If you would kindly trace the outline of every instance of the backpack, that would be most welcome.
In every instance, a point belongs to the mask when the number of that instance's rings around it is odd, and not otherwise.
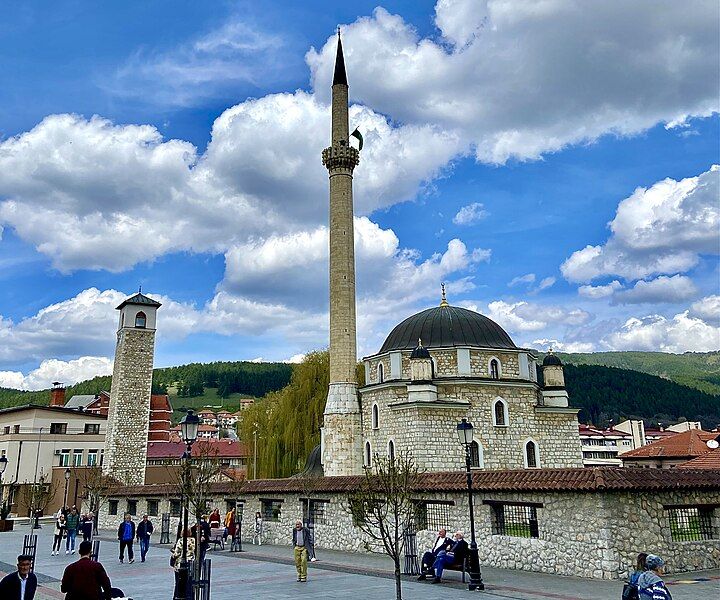
[[[639,594],[637,585],[628,582],[624,584],[622,593],[621,600],[639,600]]]

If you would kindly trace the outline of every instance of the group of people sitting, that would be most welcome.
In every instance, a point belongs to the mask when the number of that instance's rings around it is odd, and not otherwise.
[[[432,583],[440,583],[442,578],[443,571],[448,568],[455,569],[463,569],[468,550],[468,544],[464,539],[464,535],[462,531],[457,531],[452,538],[447,537],[447,533],[446,529],[440,529],[434,544],[432,548],[423,554],[421,564],[421,572],[418,578],[419,581],[426,580],[430,575],[432,578]]]

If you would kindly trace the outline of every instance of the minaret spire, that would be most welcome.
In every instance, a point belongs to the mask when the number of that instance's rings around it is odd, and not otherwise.
[[[329,212],[330,316],[330,382],[324,414],[323,437],[323,464],[325,476],[358,474],[362,472],[362,450],[360,409],[355,371],[357,358],[353,200],[353,172],[359,161],[359,151],[349,144],[348,88],[340,34],[338,29],[337,52],[332,88],[331,119],[331,146],[322,151],[322,163],[328,169],[330,192]]]

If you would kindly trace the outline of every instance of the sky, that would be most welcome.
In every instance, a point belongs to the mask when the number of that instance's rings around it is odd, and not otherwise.
[[[680,352],[720,350],[720,226],[719,7],[715,1],[462,0],[366,2],[128,1],[119,4],[74,1],[5,3],[0,24],[0,232],[0,386],[39,390],[55,380],[71,383],[111,372],[119,302],[139,289],[160,301],[155,366],[222,360],[297,360],[328,343],[327,231],[329,184],[319,156],[330,138],[329,99],[338,24],[342,32],[350,91],[350,128],[359,127],[366,141],[354,176],[359,356],[374,354],[396,323],[439,302],[441,282],[446,282],[449,303],[478,311],[499,323],[519,346],[575,352],[625,350]]]

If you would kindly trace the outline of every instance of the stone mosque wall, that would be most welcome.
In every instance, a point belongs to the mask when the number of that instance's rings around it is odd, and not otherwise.
[[[720,490],[708,492],[691,491],[621,492],[477,492],[475,500],[476,535],[481,566],[486,566],[600,579],[622,579],[629,575],[638,552],[645,551],[659,554],[666,560],[669,572],[677,572],[720,568]],[[303,493],[266,492],[238,496],[243,509],[243,543],[251,543],[255,512],[265,513],[263,543],[289,545],[295,520],[303,518]],[[318,557],[322,560],[322,548],[363,553],[367,539],[353,524],[344,494],[321,492],[310,496],[322,507],[316,514],[313,530]],[[421,497],[427,508],[426,528],[417,532],[418,553],[431,545],[439,528],[446,528],[449,534],[461,529],[470,542],[467,494],[460,492],[425,492]],[[702,541],[674,541],[667,510],[668,505],[705,505],[713,511],[714,539]],[[493,515],[499,505],[533,507],[537,522],[537,537],[524,537],[511,530],[499,535]],[[117,499],[117,515],[107,515],[108,503],[103,506],[100,516],[100,528],[116,528],[130,500],[136,502],[138,519],[146,510],[152,493],[146,485],[142,496],[123,496]],[[236,499],[218,493],[209,505],[225,512]],[[170,511],[170,497],[154,496],[159,503],[159,514]],[[275,520],[267,517],[267,506],[273,502],[279,508]],[[171,519],[171,540],[177,528],[177,516]],[[159,540],[159,518],[151,517],[155,522]]]

